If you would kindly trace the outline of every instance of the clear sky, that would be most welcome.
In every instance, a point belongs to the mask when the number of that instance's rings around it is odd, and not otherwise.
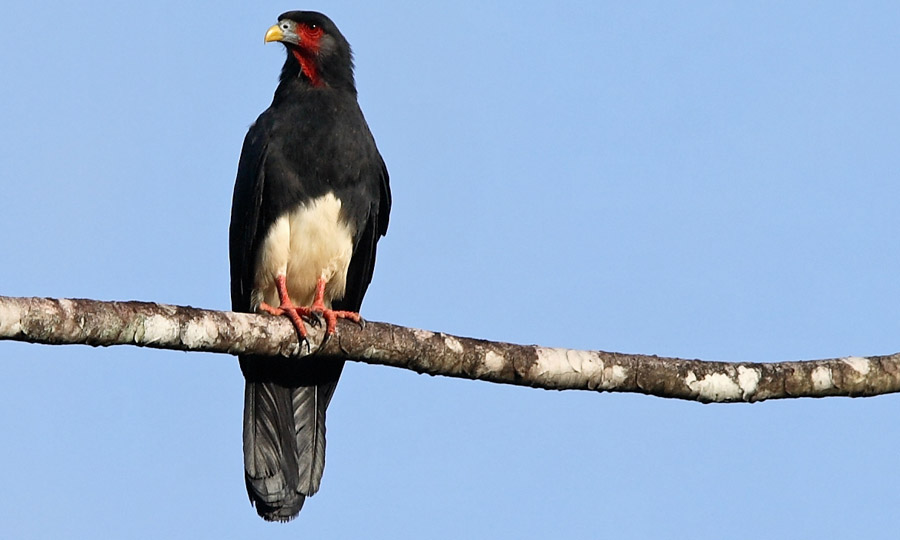
[[[225,309],[229,306],[227,232],[232,187],[243,135],[271,99],[284,54],[280,44],[263,45],[263,34],[283,10],[320,9],[333,18],[355,48],[360,101],[391,173],[395,207],[362,315],[370,319],[494,340],[730,361],[774,361],[893,353],[900,350],[900,5],[896,2],[312,2],[161,2],[14,2],[4,5],[0,33],[0,294],[153,301]],[[248,504],[243,485],[241,450],[242,377],[234,357],[128,348],[51,347],[2,342],[0,537],[7,538],[758,538],[896,538],[900,488],[899,396],[706,405],[644,396],[545,391],[434,377],[360,364],[348,365],[329,412],[327,465],[321,490],[290,525],[264,524]]]

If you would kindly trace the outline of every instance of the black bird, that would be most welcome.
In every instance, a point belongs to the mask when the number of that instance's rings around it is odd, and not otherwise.
[[[323,14],[306,11],[285,12],[265,34],[265,42],[278,41],[284,44],[288,53],[271,106],[252,125],[244,141],[235,184],[230,229],[231,307],[239,312],[266,312],[290,317],[302,341],[307,337],[303,319],[326,322],[326,335],[333,334],[338,317],[359,321],[358,311],[373,274],[377,240],[386,233],[391,202],[388,173],[357,102],[350,45],[332,21]],[[324,467],[325,437],[325,414],[343,367],[343,362],[318,359],[289,360],[243,356],[239,360],[246,382],[243,433],[245,478],[250,499],[260,516],[269,521],[288,521],[298,514],[306,498],[318,491]]]

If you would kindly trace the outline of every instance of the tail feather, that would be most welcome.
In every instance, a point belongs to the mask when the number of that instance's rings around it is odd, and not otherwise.
[[[326,410],[340,373],[341,363],[303,366],[302,370],[290,369],[287,374],[280,360],[262,359],[251,362],[242,358],[242,366],[247,377],[244,414],[244,446],[245,480],[250,498],[260,516],[269,521],[288,521],[298,514],[306,498],[318,491],[324,469],[325,457],[325,420]],[[311,364],[319,364],[314,361],[305,361]]]
[[[325,416],[326,408],[322,393],[317,386],[296,388],[292,394],[293,408],[293,420],[296,431],[296,451],[298,476],[298,490],[306,495],[312,495],[318,491],[324,467],[325,445]]]

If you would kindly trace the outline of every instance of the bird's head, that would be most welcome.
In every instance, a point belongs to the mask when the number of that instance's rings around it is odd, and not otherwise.
[[[265,35],[265,43],[276,41],[285,44],[288,54],[281,76],[282,81],[300,77],[315,87],[347,87],[354,88],[352,54],[349,44],[332,21],[323,14],[311,11],[291,11],[280,15],[276,24],[269,28]]]

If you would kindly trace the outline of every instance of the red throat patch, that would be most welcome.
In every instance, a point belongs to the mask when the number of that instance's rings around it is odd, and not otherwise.
[[[325,86],[318,72],[317,65],[317,57],[320,47],[320,40],[324,33],[322,29],[318,27],[313,28],[305,24],[300,24],[297,28],[300,39],[300,47],[290,47],[291,52],[300,65],[303,72],[310,81],[313,86],[318,87]]]

